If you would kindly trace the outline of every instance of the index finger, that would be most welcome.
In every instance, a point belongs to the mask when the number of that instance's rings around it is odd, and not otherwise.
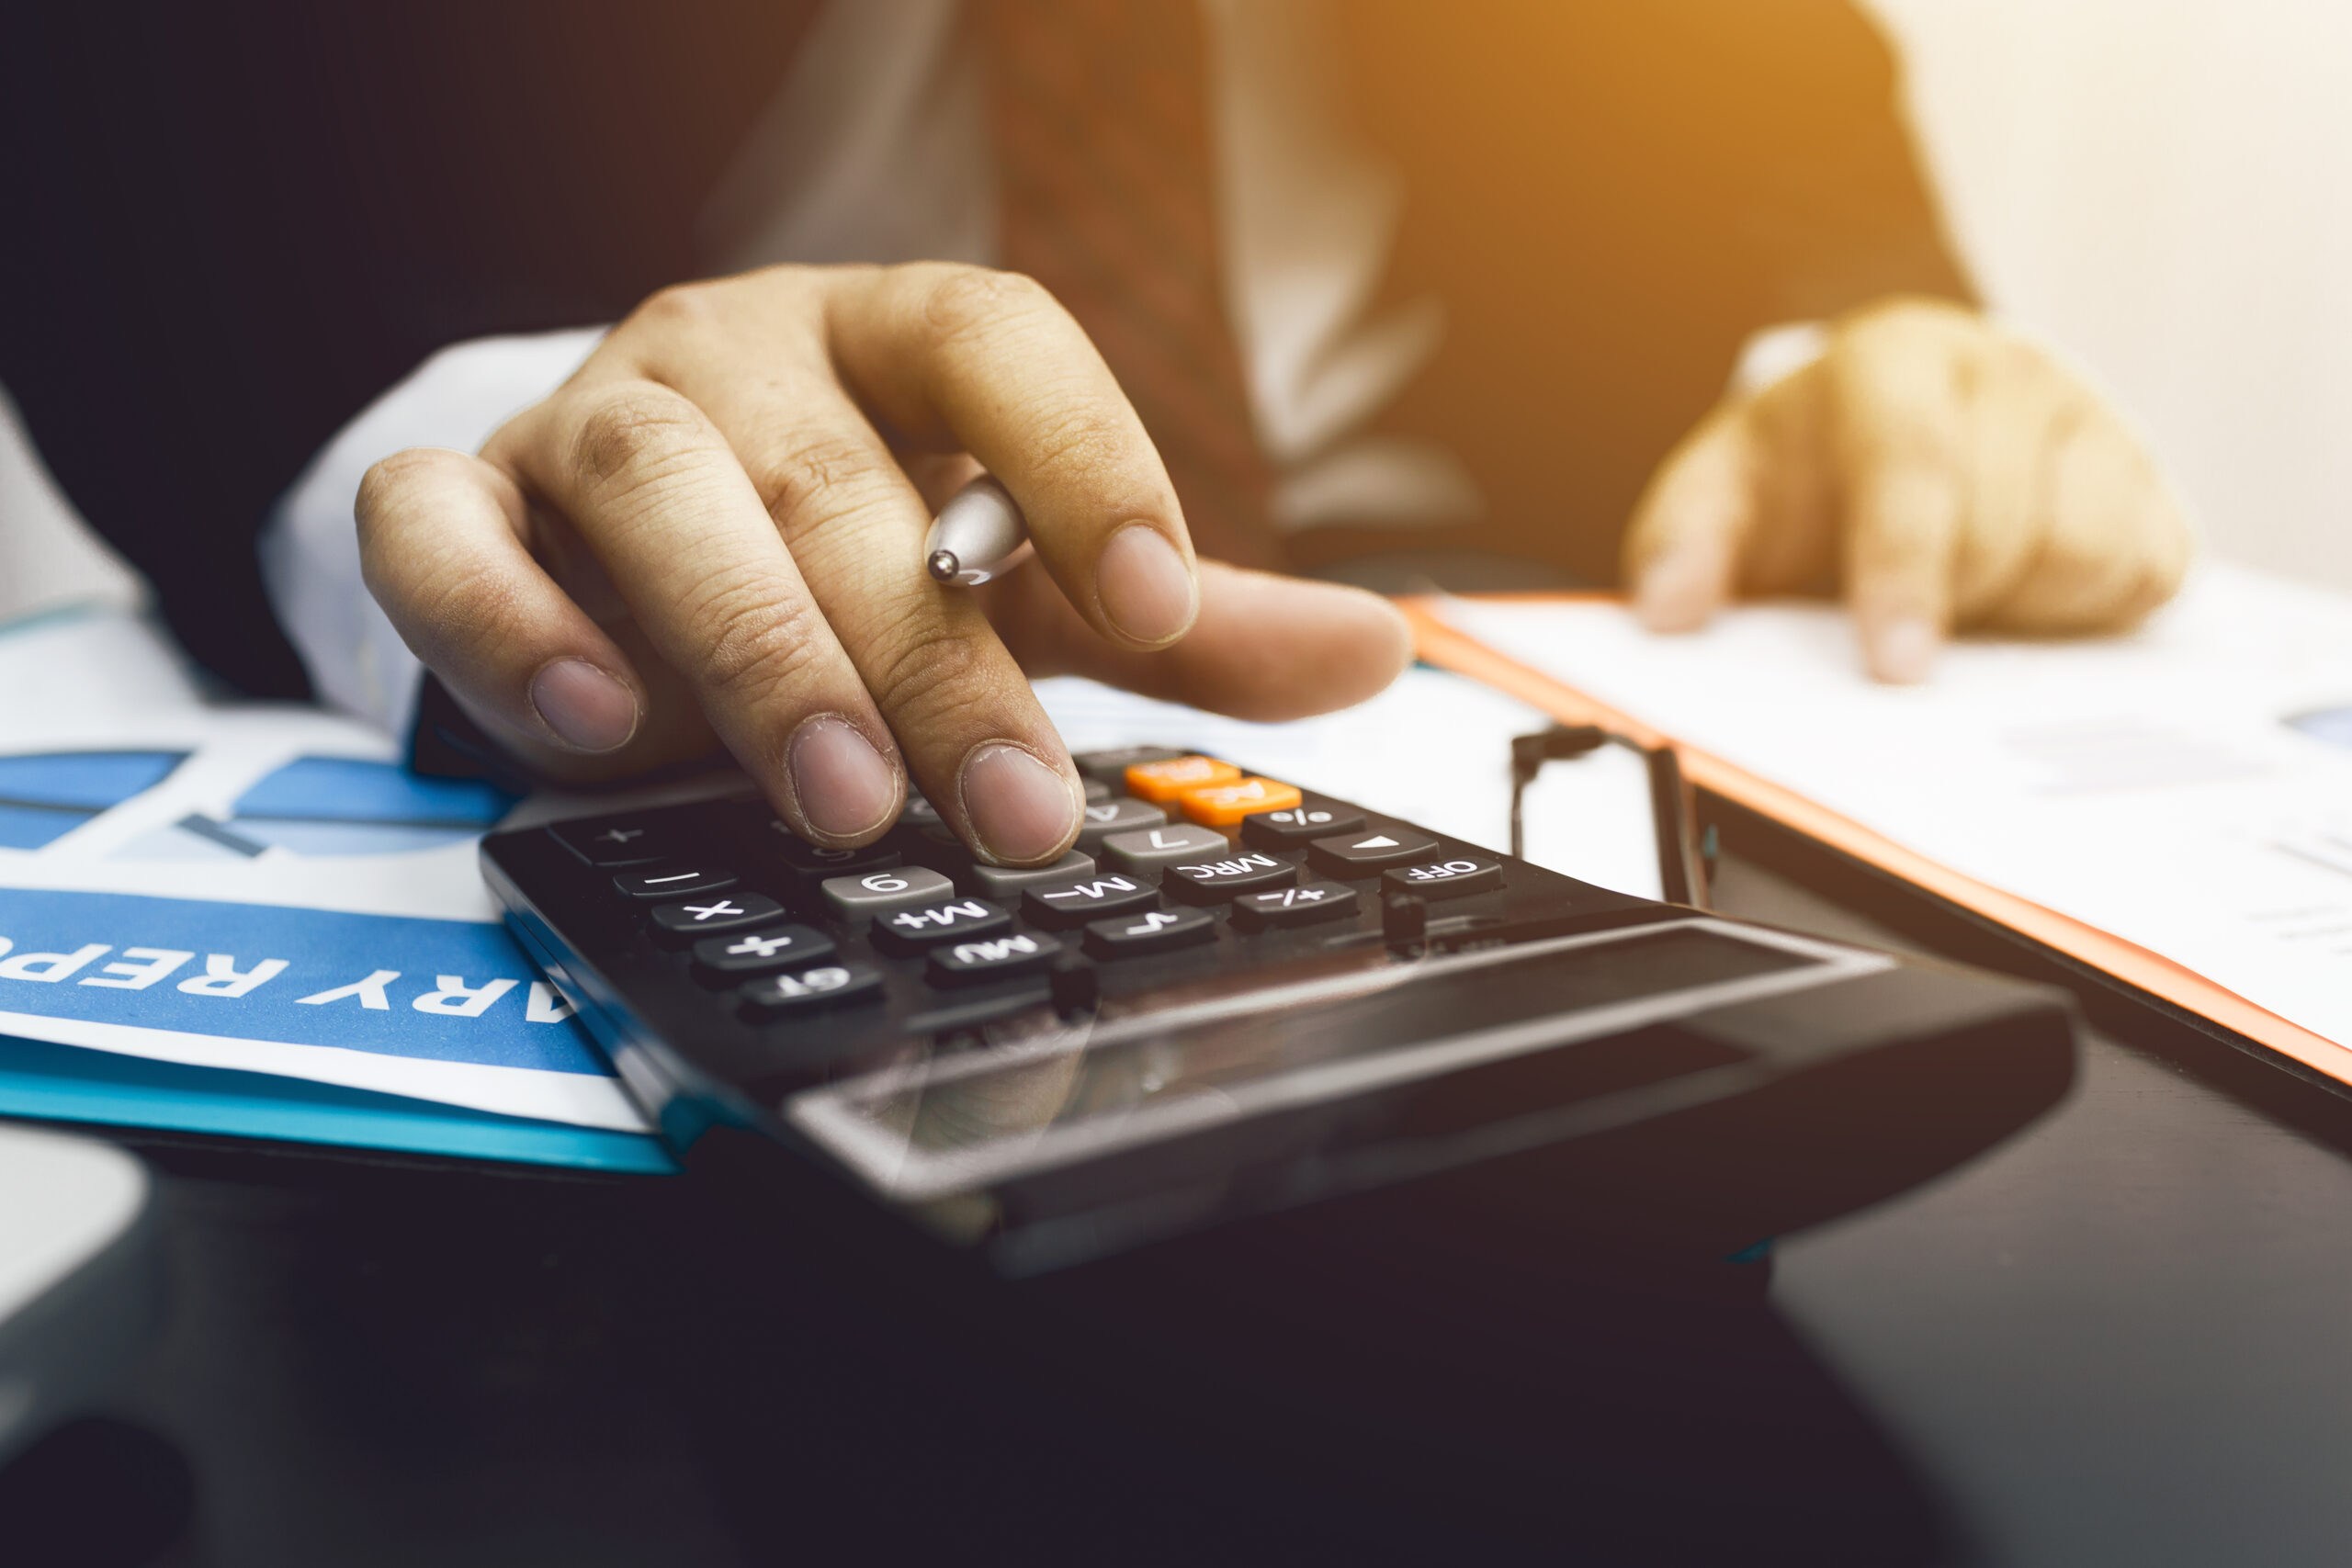
[[[1878,679],[1906,682],[1925,678],[1951,621],[1952,580],[1964,515],[1963,475],[1964,405],[1955,372],[1959,362],[1939,321],[1900,319],[1866,321],[1834,342],[1825,365],[1831,396],[1831,436],[1846,494],[1846,591],[1860,626],[1866,660]]]
[[[864,275],[834,293],[828,310],[829,345],[842,378],[880,419],[908,441],[970,451],[1011,492],[1024,513],[1040,559],[1071,603],[1097,631],[1119,645],[1144,649],[1166,646],[1188,630],[1198,610],[1197,572],[1187,529],[1168,472],[1136,413],[1084,331],[1042,287],[1016,274],[943,265],[902,267]]]

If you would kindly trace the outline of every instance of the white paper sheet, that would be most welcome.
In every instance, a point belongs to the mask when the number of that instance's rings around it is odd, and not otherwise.
[[[1928,683],[1912,689],[1877,685],[1863,673],[1849,621],[1829,605],[1780,604],[1736,608],[1699,635],[1653,637],[1616,605],[1449,601],[1437,613],[1483,643],[1681,740],[1790,789],[1950,868],[2140,944],[2328,1040],[2352,1046],[2352,599],[2216,564],[2200,569],[2180,599],[2131,637],[2071,643],[1964,639],[1948,651]]]

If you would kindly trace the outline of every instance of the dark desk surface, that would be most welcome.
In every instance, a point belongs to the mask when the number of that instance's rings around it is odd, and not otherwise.
[[[1770,1298],[1938,1492],[1964,1540],[1962,1561],[2007,1564],[2340,1563],[2352,1546],[2352,1166],[2335,1146],[2352,1116],[2321,1091],[2212,1051],[2183,1053],[2090,1032],[2079,1088],[2058,1110],[1985,1157],[1889,1203],[1779,1243]],[[177,1315],[126,1407],[180,1443],[197,1466],[204,1499],[199,1541],[175,1562],[220,1565],[714,1564],[746,1561],[721,1521],[729,1512],[649,1342],[639,1287],[662,1270],[663,1216],[637,1186],[379,1171],[322,1180],[307,1161],[277,1179],[163,1150],[178,1284]],[[1726,862],[1716,892],[1726,912],[1899,946],[1883,929],[1745,863]],[[758,1508],[824,1509],[783,1469]],[[908,1476],[905,1506],[923,1506],[923,1477]],[[889,1521],[876,1520],[877,1561],[888,1561]],[[791,1303],[778,1302],[778,1334],[790,1337]]]

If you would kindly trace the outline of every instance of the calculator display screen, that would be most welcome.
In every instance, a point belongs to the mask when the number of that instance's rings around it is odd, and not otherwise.
[[[1287,987],[1272,986],[1077,1028],[1048,1023],[1032,1035],[805,1094],[791,1108],[792,1118],[876,1185],[898,1198],[924,1198],[1266,1113],[1345,1101],[1479,1065],[1613,1035],[1688,1012],[1840,977],[1857,963],[1878,967],[1876,957],[1704,922],[1531,943],[1520,948],[1374,967]]]

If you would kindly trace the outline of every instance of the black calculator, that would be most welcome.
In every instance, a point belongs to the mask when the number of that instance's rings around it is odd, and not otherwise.
[[[2071,1011],[2062,992],[1792,933],[1611,891],[1213,758],[1163,747],[1079,755],[1088,797],[1077,847],[1052,866],[1012,870],[978,862],[923,800],[871,847],[837,851],[807,843],[748,793],[492,834],[481,863],[513,927],[602,1045],[629,1091],[688,1162],[714,1130],[750,1134],[808,1179],[848,1189],[1001,1275],[1031,1276],[1235,1221],[1571,1148],[1584,1152],[1575,1186],[1596,1201],[1635,1211],[1662,1186],[1634,1170],[1705,1170],[1704,1186],[1754,1182],[1726,1151],[1801,1145],[1894,1150],[1973,1147],[2054,1100],[2072,1074]],[[1957,1143],[1949,1124],[1996,1083],[2010,1087]],[[1743,1145],[1743,1117],[1771,1134]]]

